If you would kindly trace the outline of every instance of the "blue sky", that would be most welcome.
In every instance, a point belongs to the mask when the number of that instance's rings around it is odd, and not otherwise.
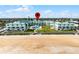
[[[41,16],[41,17],[45,18],[49,17],[50,18],[57,18],[61,17],[59,18],[65,17],[69,18],[70,17],[75,18],[79,18],[79,5],[0,5],[0,18],[5,18],[10,17],[8,18],[12,18],[16,17],[14,18],[23,17],[28,17],[29,16],[34,18],[35,16],[34,17],[35,12],[40,12]]]

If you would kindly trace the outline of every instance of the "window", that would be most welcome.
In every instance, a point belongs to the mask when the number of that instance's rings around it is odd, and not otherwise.
[[[19,30],[21,29],[16,29]]]
[[[25,27],[20,27],[23,28]]]
[[[65,27],[62,28],[65,29]]]
[[[14,28],[16,27],[11,27]]]
[[[22,30],[24,30],[23,28]]]
[[[15,27],[18,28],[20,27]]]
[[[8,28],[10,28],[9,26]]]
[[[66,28],[69,29],[68,25]]]
[[[6,29],[9,31],[10,31],[10,29]]]
[[[61,28],[61,26],[57,27],[60,28]]]

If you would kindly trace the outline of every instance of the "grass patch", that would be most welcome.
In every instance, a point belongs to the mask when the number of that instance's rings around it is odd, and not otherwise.
[[[37,31],[40,33],[63,33],[61,34],[66,33],[75,33],[77,31],[73,30],[58,30],[50,29],[50,27],[48,26],[47,26],[42,29]]]
[[[34,30],[30,29],[26,30],[23,32],[34,32]]]

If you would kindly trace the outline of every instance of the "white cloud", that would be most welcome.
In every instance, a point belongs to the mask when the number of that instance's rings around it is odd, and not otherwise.
[[[49,18],[48,17],[52,18],[54,16],[54,12],[51,10],[46,10],[44,11],[45,17]]]
[[[68,17],[66,18],[71,17],[71,14],[69,10],[65,10],[59,13],[60,18],[61,17]]]
[[[75,18],[79,17],[79,13],[76,13],[75,11],[75,13],[68,10],[65,10],[59,13],[60,18],[61,17],[63,17],[72,18],[70,17]]]
[[[63,17],[64,18],[72,18],[70,17],[75,18],[79,18],[79,13],[73,12],[72,12],[69,10],[65,10],[58,12],[54,12],[51,10],[45,10],[43,15],[45,15],[45,17],[49,17],[53,18],[55,17],[58,18],[56,17],[61,18]]]
[[[74,17],[79,18],[79,13],[72,13],[71,17],[73,17],[76,18]]]
[[[47,13],[51,13],[53,11],[51,10],[47,10],[45,11],[46,15]]]
[[[67,18],[73,17],[73,18],[77,18],[78,17],[79,18],[79,13],[76,13],[76,12],[71,12],[70,10],[63,10],[64,11],[54,12],[54,11],[52,11],[51,9],[48,9],[48,10],[42,10],[42,11],[39,11],[41,13],[41,17],[45,17],[45,18],[48,18],[49,17],[49,18],[60,17],[61,18],[63,17],[63,18],[66,18],[67,17]],[[30,16],[30,17],[34,17],[34,13],[25,14],[25,15],[24,14],[18,14],[17,12],[29,12],[31,9],[29,8],[29,6],[23,5],[20,7],[15,9],[11,9],[11,10],[6,10],[7,13],[6,13],[7,15],[6,16],[8,16],[8,17],[27,17]],[[3,12],[0,12],[1,15]],[[16,11],[16,13],[14,13]],[[36,11],[35,11],[36,12]],[[11,13],[10,13],[11,12]],[[12,13],[13,12],[13,13]],[[14,14],[13,14],[14,13]],[[12,14],[12,15],[11,15]],[[18,15],[17,14],[18,14]]]
[[[23,6],[25,5],[22,6],[19,8],[8,10],[5,11],[8,12],[12,12],[16,11],[19,12],[17,11],[22,12],[29,12],[31,10],[27,7],[29,6]]]
[[[21,7],[13,10],[16,11],[27,11],[27,12],[31,10],[27,7]]]

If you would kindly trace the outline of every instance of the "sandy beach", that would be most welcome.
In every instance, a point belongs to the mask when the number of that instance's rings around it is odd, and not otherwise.
[[[79,35],[8,35],[10,36],[5,35],[4,36],[0,36],[0,53],[4,53],[2,54],[6,53],[5,54],[10,53],[14,53],[17,54],[15,53],[22,54],[20,53],[27,54],[79,54]]]

